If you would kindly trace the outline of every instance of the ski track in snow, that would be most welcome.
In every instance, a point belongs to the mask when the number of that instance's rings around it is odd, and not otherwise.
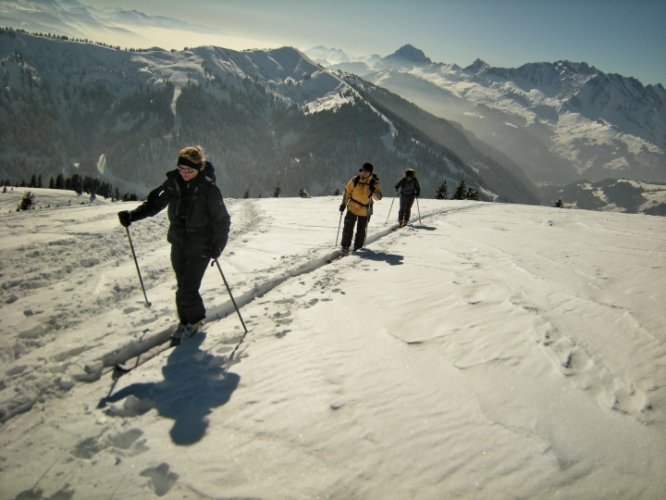
[[[122,208],[114,206],[82,225],[69,210],[84,210],[88,208],[64,208],[56,229],[52,223],[42,226],[39,222],[40,216],[49,217],[53,214],[36,212],[16,216],[32,225],[31,232],[44,233],[46,242],[0,249],[2,255],[3,275],[1,284],[5,303],[13,303],[29,293],[32,300],[57,313],[46,318],[41,310],[23,310],[23,320],[4,321],[3,330],[18,331],[16,336],[2,336],[2,363],[10,366],[1,387],[15,387],[16,394],[7,401],[3,398],[0,416],[2,421],[30,409],[32,405],[46,397],[60,396],[71,389],[76,382],[91,382],[99,379],[103,369],[167,339],[173,327],[172,303],[153,303],[149,310],[144,301],[131,300],[137,296],[138,279],[124,230],[117,223],[116,212]],[[130,231],[149,299],[156,288],[173,288],[173,273],[169,264],[169,245],[165,243],[167,220],[165,212],[132,225]],[[127,302],[122,311],[131,326],[127,337],[135,339],[120,348],[110,348],[105,331],[116,323],[115,306],[120,302]],[[240,206],[230,238],[231,242],[249,232],[260,220],[249,203],[232,202],[230,209]],[[42,345],[60,352],[47,362],[40,354]],[[24,224],[9,225],[9,237],[25,231]],[[219,313],[228,312],[229,307],[221,306]],[[59,283],[67,282],[64,295]]]
[[[0,345],[2,363],[10,366],[1,387],[15,387],[15,394],[7,400],[0,401],[0,422],[31,409],[37,401],[63,395],[77,383],[90,383],[111,372],[113,366],[167,341],[174,327],[172,304],[158,302],[147,308],[144,302],[130,300],[137,295],[137,276],[133,261],[128,263],[128,239],[117,225],[116,212],[122,208],[114,206],[83,225],[68,210],[86,210],[82,208],[63,209],[55,237],[53,223],[39,224],[39,218],[50,213],[19,214],[30,219],[31,231],[47,235],[47,242],[2,249],[3,280],[0,286],[6,294],[4,303],[12,303],[27,294],[40,294],[39,303],[49,304],[56,313],[44,319],[42,311],[24,310],[25,321],[7,323],[4,328],[19,332],[16,339],[12,336],[4,336]],[[340,255],[332,246],[327,248],[315,247],[301,253],[285,256],[279,263],[258,271],[240,286],[231,285],[236,303],[240,309],[287,281],[320,268]],[[169,265],[169,245],[164,242],[168,223],[165,211],[155,217],[142,220],[129,227],[149,301],[155,287],[174,287],[172,271]],[[233,220],[228,246],[230,255],[254,236],[259,236],[272,225],[270,216],[261,212],[252,200],[229,200],[228,205]],[[122,309],[131,322],[130,341],[119,347],[108,348],[104,324],[109,328],[116,323],[108,309],[122,301],[130,303]],[[236,312],[230,299],[223,303],[208,307],[207,322],[218,320]],[[370,232],[365,243],[369,245],[394,231],[397,225]],[[44,363],[39,349],[46,344],[52,353],[54,343],[62,344],[58,354]],[[203,301],[209,305],[213,296],[219,296],[219,288],[213,292],[202,288]],[[19,234],[26,229],[23,224],[9,224],[9,234]],[[70,283],[62,294],[61,287],[48,285],[63,281]],[[85,319],[91,316],[96,319],[92,326]],[[217,269],[210,269],[206,275],[217,274]],[[223,270],[226,266],[224,254],[221,259]]]

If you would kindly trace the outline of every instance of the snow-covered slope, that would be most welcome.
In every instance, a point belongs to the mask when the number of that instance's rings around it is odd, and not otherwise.
[[[410,227],[394,231],[397,207],[387,198],[377,203],[365,251],[330,263],[339,219],[337,197],[228,199],[233,233],[220,261],[249,331],[245,335],[217,269],[208,269],[201,289],[210,315],[203,335],[149,361],[114,384],[109,367],[115,353],[169,331],[175,320],[165,214],[133,224],[130,229],[152,307],[146,308],[125,233],[114,214],[137,203],[63,206],[19,213],[11,210],[22,194],[17,188],[1,195],[0,236],[2,306],[1,369],[0,496],[4,498],[318,498],[659,498],[666,489],[666,314],[662,305],[666,279],[666,218],[492,203],[418,200]],[[35,189],[39,207],[63,203],[62,194]]]
[[[351,61],[340,62],[340,55],[329,62],[323,48],[310,55],[329,67],[351,71],[412,101],[431,113],[458,122],[521,165],[536,184],[554,183],[565,184],[585,178],[594,181],[610,178],[625,178],[662,182],[666,180],[666,91],[662,85],[643,85],[634,78],[604,73],[584,63],[574,63],[566,61],[530,63],[514,69],[494,68],[479,60],[464,69],[456,65],[431,62],[420,50],[408,45],[375,63],[350,66]]]
[[[594,210],[617,211],[632,213],[642,213],[652,215],[666,216],[666,184],[653,184],[623,179],[609,179],[604,181],[595,182],[583,181],[560,188],[555,188],[551,190],[549,195],[552,200],[560,200],[564,206]]]

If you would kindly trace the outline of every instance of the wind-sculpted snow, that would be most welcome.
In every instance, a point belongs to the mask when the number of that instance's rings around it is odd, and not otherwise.
[[[3,307],[2,432],[0,436],[0,496],[10,498],[188,497],[289,498],[659,498],[664,489],[666,418],[666,316],[661,303],[666,277],[664,218],[514,205],[420,199],[408,227],[396,230],[397,205],[388,197],[376,204],[365,249],[338,260],[334,244],[340,219],[339,198],[227,199],[232,219],[232,234],[220,262],[249,332],[244,332],[216,267],[208,270],[201,288],[209,315],[202,334],[156,356],[114,382],[110,364],[163,340],[176,322],[164,215],[133,224],[130,229],[152,307],[146,308],[124,232],[115,213],[136,203],[99,204],[0,214],[2,270]]]

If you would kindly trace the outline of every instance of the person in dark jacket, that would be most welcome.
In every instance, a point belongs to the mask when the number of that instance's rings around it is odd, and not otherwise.
[[[420,196],[420,185],[413,169],[409,168],[405,170],[403,178],[395,185],[395,189],[399,193],[400,201],[398,216],[399,227],[404,227],[409,221],[411,215],[411,211],[415,198]]]
[[[178,154],[177,169],[168,172],[164,183],[149,194],[147,200],[133,211],[120,211],[118,215],[121,225],[127,227],[133,222],[155,215],[168,206],[169,229],[166,237],[171,246],[171,263],[177,279],[176,304],[180,324],[172,336],[178,342],[183,335],[191,336],[199,329],[206,314],[205,308],[199,290],[205,271],[211,259],[218,259],[226,245],[230,228],[230,218],[220,190],[215,183],[213,166],[206,160],[203,149],[199,146],[184,147]]]

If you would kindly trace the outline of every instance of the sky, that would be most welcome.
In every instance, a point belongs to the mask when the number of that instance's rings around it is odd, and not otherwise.
[[[304,50],[319,45],[338,48],[359,56],[375,54],[386,56],[408,42],[424,51],[433,61],[468,66],[478,57],[493,66],[514,67],[531,62],[566,60],[591,64],[604,72],[636,77],[644,84],[666,83],[666,2],[661,0],[344,0],[333,2],[302,0],[254,0],[230,1],[194,0],[187,2],[176,0],[80,0],[86,4],[100,6],[111,5],[140,11],[150,15],[164,15],[219,29],[214,41],[232,49],[272,48],[288,45]],[[162,45],[174,44],[176,48],[195,45],[202,39],[197,36],[170,37],[162,33]]]
[[[34,189],[36,209],[25,213],[14,210],[26,189],[14,188],[0,194],[0,249],[2,301],[0,319],[0,498],[271,498],[439,499],[444,498],[559,498],[657,499],[666,491],[666,315],[662,304],[666,281],[666,217],[465,201],[419,199],[408,227],[396,230],[397,207],[388,196],[376,203],[364,250],[332,262],[339,220],[338,197],[226,199],[233,227],[220,264],[247,330],[246,335],[217,268],[208,268],[201,289],[209,314],[202,333],[174,349],[162,352],[114,382],[111,365],[155,339],[166,339],[176,320],[165,211],[129,227],[150,307],[146,307],[125,230],[119,225],[116,212],[138,206],[62,191]]]

